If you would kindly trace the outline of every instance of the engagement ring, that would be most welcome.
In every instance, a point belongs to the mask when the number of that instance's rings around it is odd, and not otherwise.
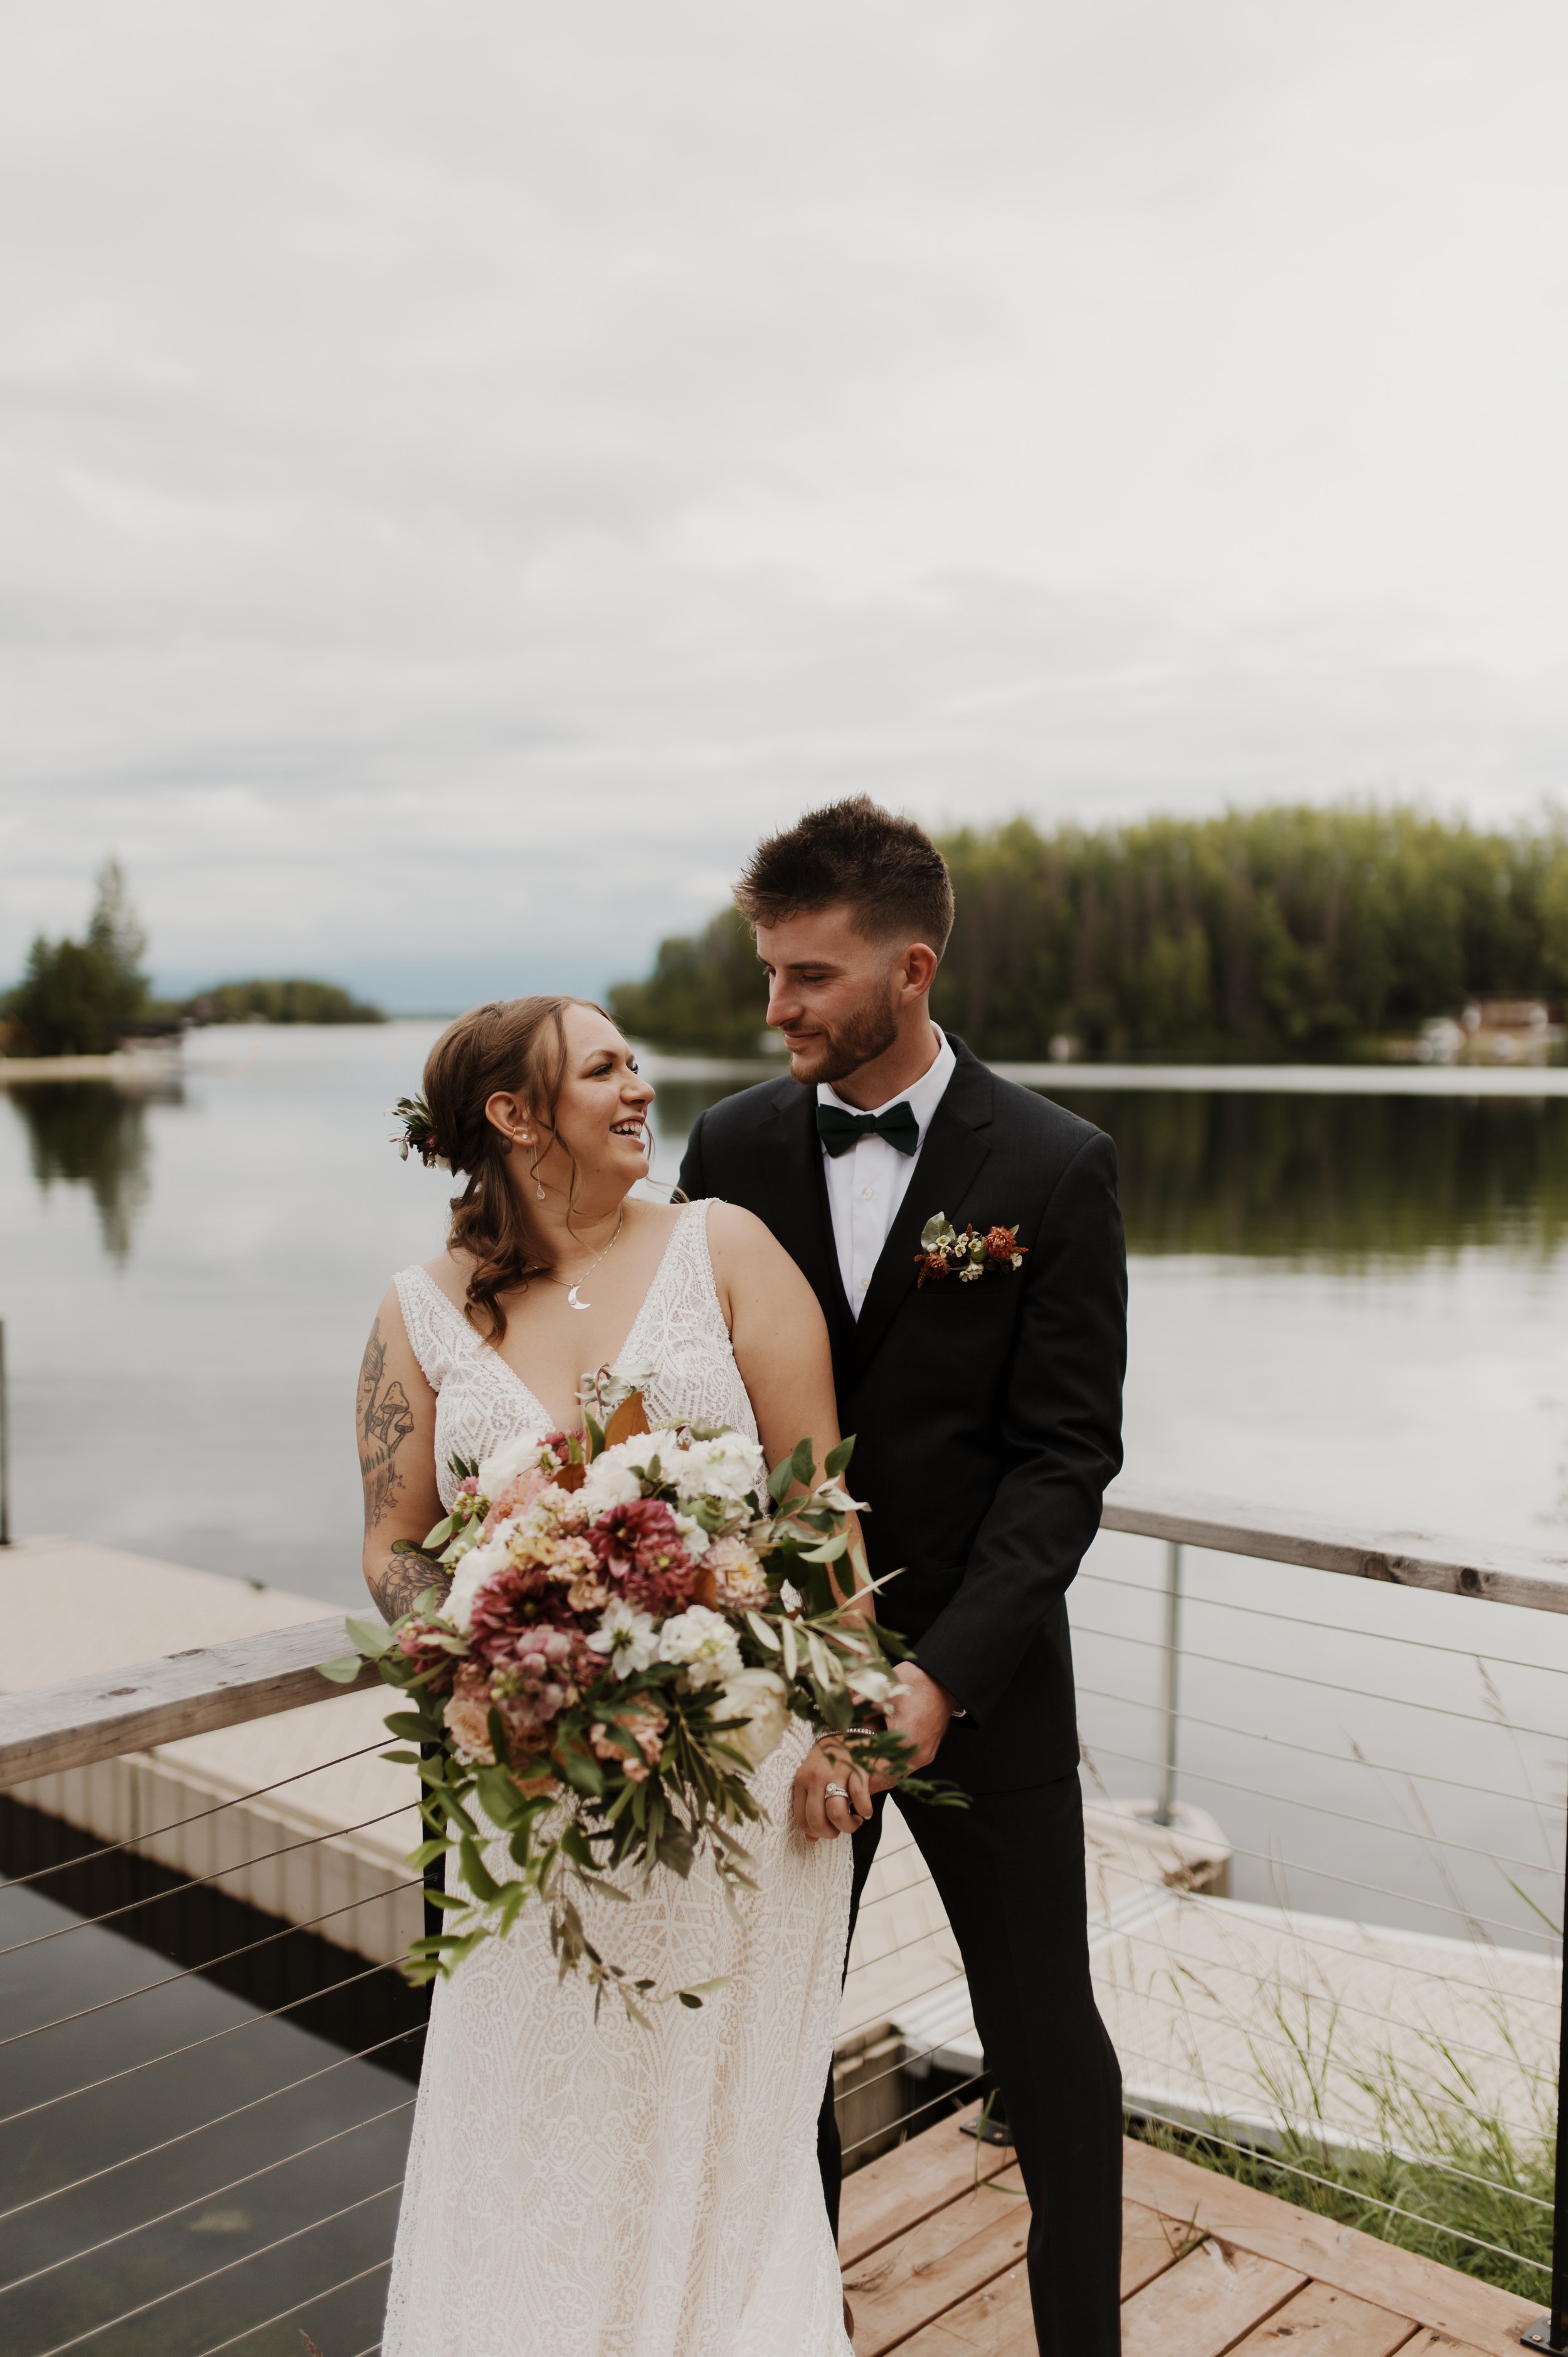
[[[850,1796],[845,1789],[837,1783],[827,1783],[823,1789],[825,1796],[840,1797],[847,1800]]]

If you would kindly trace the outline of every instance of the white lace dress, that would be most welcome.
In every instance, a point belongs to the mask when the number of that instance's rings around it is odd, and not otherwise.
[[[696,2012],[671,2002],[642,2030],[608,1997],[596,2025],[591,1991],[575,1975],[559,1982],[541,1913],[528,1910],[510,1939],[487,1943],[435,1990],[392,2273],[382,2357],[854,2357],[843,2329],[839,2271],[818,2177],[814,2128],[837,2026],[852,1867],[849,1840],[812,1845],[790,1828],[790,1784],[811,1735],[793,1719],[788,1736],[752,1780],[768,1816],[746,1834],[760,1884],[735,1922],[706,1862],[684,1883],[666,1876],[627,1906],[600,1901],[584,1913],[613,1958],[666,1987],[727,1973],[730,1981]],[[715,1293],[702,1203],[684,1209],[617,1365],[627,1373],[655,1370],[644,1390],[650,1416],[689,1415],[757,1432]],[[451,1502],[450,1455],[477,1458],[518,1430],[551,1421],[519,1377],[480,1340],[427,1274],[415,1266],[395,1279],[410,1341],[438,1397],[435,1449],[443,1503]],[[486,1852],[493,1875],[509,1871],[504,1847]]]

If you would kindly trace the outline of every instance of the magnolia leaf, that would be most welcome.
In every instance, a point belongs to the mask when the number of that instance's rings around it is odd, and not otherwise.
[[[581,1489],[586,1478],[586,1464],[579,1458],[562,1467],[553,1478],[556,1487],[569,1493]]]
[[[591,1444],[590,1457],[596,1457],[606,1446],[606,1435],[604,1426],[589,1413],[585,1410],[585,1426],[587,1437]]]
[[[646,1412],[643,1394],[639,1388],[628,1394],[615,1410],[605,1426],[603,1446],[609,1447],[647,1433],[651,1429]]]
[[[845,1553],[851,1543],[849,1532],[842,1530],[824,1540],[816,1547],[803,1551],[800,1559],[806,1562],[822,1565],[835,1561]]]
[[[745,1618],[757,1640],[773,1651],[779,1651],[780,1640],[775,1631],[756,1612],[748,1610],[745,1613]]]
[[[792,1622],[787,1619],[780,1623],[781,1648],[784,1674],[787,1679],[793,1683],[798,1672],[798,1654],[795,1627]]]

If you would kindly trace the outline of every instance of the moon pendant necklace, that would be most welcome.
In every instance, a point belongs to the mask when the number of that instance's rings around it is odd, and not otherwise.
[[[593,1304],[579,1297],[580,1287],[613,1249],[624,1226],[625,1212],[623,1207],[617,1227],[608,1243],[578,1279],[570,1283],[548,1272],[550,1281],[568,1287],[568,1306],[572,1310],[585,1311],[591,1309]]]

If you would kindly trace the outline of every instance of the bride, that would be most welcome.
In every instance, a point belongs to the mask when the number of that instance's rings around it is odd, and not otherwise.
[[[816,2117],[835,2035],[848,1921],[851,1833],[870,1806],[868,1792],[796,1720],[751,1781],[767,1814],[746,1834],[759,1887],[733,1917],[706,1859],[682,1883],[665,1874],[625,1905],[590,1900],[583,1910],[590,1938],[662,1989],[727,1975],[698,2011],[664,2002],[640,2028],[574,1973],[559,1978],[539,1906],[436,1986],[392,2266],[383,2357],[852,2357],[816,2158]],[[630,1196],[648,1168],[650,1085],[604,1011],[580,999],[539,996],[478,1008],[454,1023],[432,1049],[423,1082],[433,1129],[422,1150],[467,1176],[444,1254],[399,1275],[381,1305],[361,1371],[358,1417],[366,1501],[365,1577],[385,1618],[408,1610],[430,1574],[393,1543],[422,1538],[452,1501],[451,1457],[478,1459],[520,1430],[577,1429],[581,1378],[602,1365],[641,1379],[650,1418],[698,1417],[756,1434],[772,1463],[809,1434],[821,1457],[838,1438],[827,1333],[811,1286],[757,1219],[719,1201],[671,1209]],[[486,1856],[498,1878],[509,1870],[503,1844]]]

